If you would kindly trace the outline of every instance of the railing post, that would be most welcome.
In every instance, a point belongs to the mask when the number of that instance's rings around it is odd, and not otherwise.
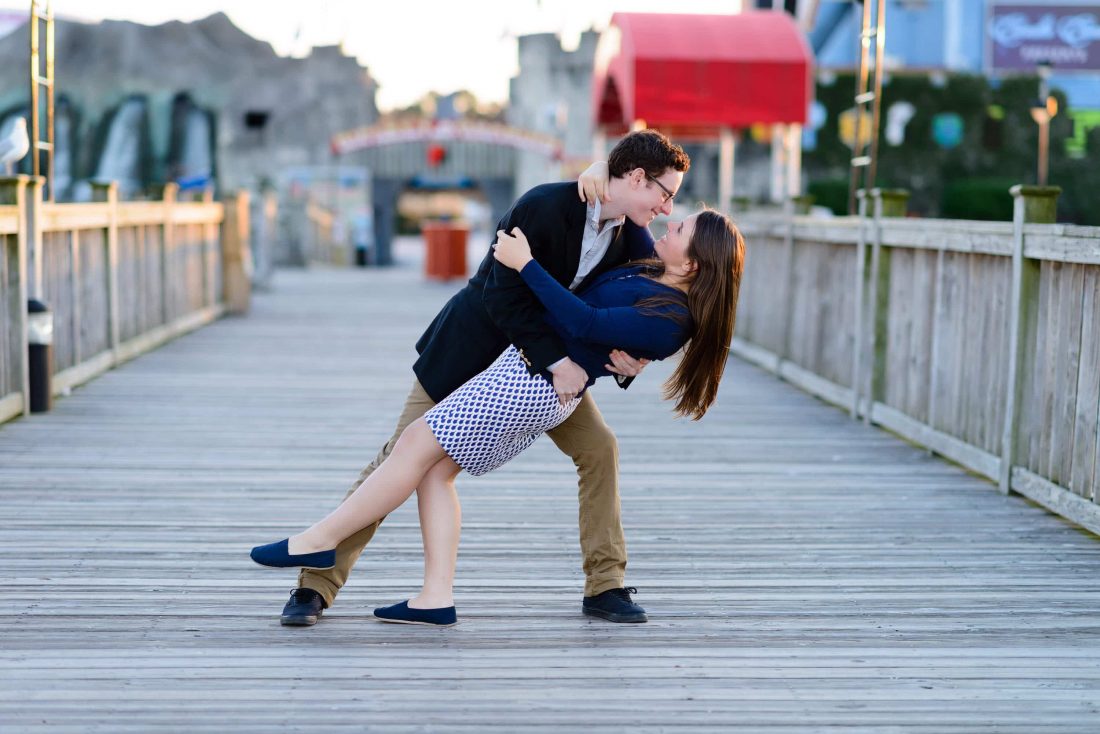
[[[27,298],[24,304],[26,330],[27,370],[27,410],[32,413],[49,411],[52,406],[52,381],[55,370],[53,345],[56,315],[49,313],[49,305],[46,301],[44,284],[46,260],[44,251],[43,230],[44,211],[43,194],[46,180],[40,176],[31,176],[27,184],[25,225],[27,229]]]
[[[42,215],[44,178],[28,177],[26,199],[27,245],[27,299],[44,300],[43,283],[43,242],[41,221]]]
[[[224,202],[224,215],[221,240],[223,277],[223,296],[228,312],[234,314],[246,314],[250,306],[251,284],[251,261],[249,237],[249,192],[242,190],[228,196]]]
[[[936,397],[939,393],[940,377],[939,363],[941,348],[941,325],[946,317],[944,286],[946,267],[946,249],[942,245],[937,249],[932,298],[932,315],[931,342],[927,373],[928,395],[928,404],[927,425],[935,431],[939,416],[937,411],[938,403]],[[929,454],[934,453],[929,448]]]
[[[813,195],[798,195],[790,197],[793,203],[795,215],[802,216],[810,215],[815,199]]]
[[[1006,495],[1011,489],[1012,470],[1015,459],[1019,432],[1017,422],[1018,406],[1023,396],[1022,365],[1024,350],[1035,344],[1037,324],[1037,304],[1040,263],[1025,257],[1024,225],[1052,223],[1056,222],[1056,207],[1061,188],[1052,186],[1034,186],[1016,185],[1009,190],[1014,199],[1013,220],[1013,248],[1011,292],[1009,306],[1009,344],[1004,417],[999,478],[999,490]]]
[[[316,218],[315,204],[307,200],[304,210],[304,217],[302,221],[302,232],[301,239],[304,256],[304,262],[307,267],[320,260],[320,249],[318,228]]]
[[[261,193],[258,201],[253,207],[253,218],[250,235],[254,270],[253,277],[253,288],[266,289],[270,286],[273,270],[274,247],[273,242],[278,235],[278,194],[273,188],[264,188]],[[365,265],[365,261],[359,264]]]
[[[218,229],[216,224],[208,224],[203,226],[203,239],[201,251],[202,275],[202,305],[208,308],[216,305],[217,297],[215,290],[216,276],[215,272],[216,262],[216,241]],[[210,187],[203,189],[200,200],[203,205],[212,205],[214,201],[214,191]]]
[[[794,200],[788,197],[783,204],[784,219],[783,270],[782,278],[780,282],[781,294],[780,302],[784,310],[782,325],[782,333],[778,342],[778,347],[776,356],[777,371],[782,364],[790,355],[790,337],[794,309],[792,304],[794,289],[794,233],[796,208]]]
[[[107,259],[109,334],[111,348],[116,364],[120,357],[119,350],[121,340],[120,323],[118,236],[118,184],[114,181],[91,181],[93,201],[104,202],[108,205],[108,224],[106,236],[107,248]]]
[[[70,237],[69,247],[70,267],[69,281],[70,295],[73,304],[72,311],[72,361],[74,365],[81,363],[84,357],[83,353],[82,324],[84,305],[82,301],[82,282],[83,278],[80,234],[80,230],[73,230],[69,233]]]
[[[870,192],[873,201],[874,215],[870,286],[870,325],[869,363],[866,408],[864,412],[864,423],[871,424],[874,403],[885,396],[886,338],[889,313],[889,297],[891,250],[882,246],[883,219],[905,216],[909,192],[902,190],[885,190],[876,188]]]
[[[855,286],[856,286],[854,323],[854,342],[852,362],[852,401],[850,412],[852,418],[857,420],[860,415],[860,410],[865,362],[864,318],[867,306],[865,299],[867,276],[866,234],[867,212],[867,193],[865,189],[859,189],[856,193],[858,204]]]
[[[8,301],[9,312],[15,319],[15,331],[8,336],[16,346],[15,363],[13,367],[17,376],[16,380],[23,399],[23,415],[30,415],[30,389],[28,357],[27,290],[27,252],[29,220],[27,210],[26,189],[29,178],[25,175],[17,175],[0,179],[0,205],[15,206],[19,213],[19,225],[16,240],[15,268],[8,267],[9,290],[16,296]],[[0,257],[7,257],[1,247]],[[8,328],[3,323],[0,328]],[[5,357],[0,354],[0,361]]]
[[[175,313],[181,300],[176,289],[185,282],[185,269],[173,268],[177,258],[175,239],[175,229],[172,221],[178,195],[178,183],[166,182],[163,187],[162,199],[163,211],[161,272],[162,290],[162,323],[166,325],[172,322],[179,314]]]

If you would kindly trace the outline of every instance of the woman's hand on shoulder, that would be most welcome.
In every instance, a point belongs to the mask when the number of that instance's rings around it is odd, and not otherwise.
[[[495,259],[503,265],[519,272],[533,258],[528,240],[519,227],[514,227],[511,234],[498,229],[497,240],[493,245]]]
[[[609,167],[607,161],[596,161],[587,168],[580,176],[578,180],[578,193],[581,200],[587,202],[594,202],[598,199],[605,203],[611,200],[609,189]]]

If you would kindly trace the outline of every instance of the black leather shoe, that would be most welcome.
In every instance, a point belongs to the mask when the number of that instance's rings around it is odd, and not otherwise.
[[[303,587],[292,590],[290,598],[284,607],[281,617],[281,624],[287,626],[313,626],[322,615],[325,606],[322,596],[315,590]]]
[[[625,588],[611,589],[591,597],[584,597],[582,607],[585,615],[599,617],[615,623],[643,623],[649,621],[644,609],[632,601],[631,594],[637,593],[637,589],[633,587]]]

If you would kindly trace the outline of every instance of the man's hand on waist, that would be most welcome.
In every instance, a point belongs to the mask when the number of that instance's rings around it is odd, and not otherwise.
[[[587,384],[588,378],[586,371],[570,359],[566,358],[556,363],[549,368],[553,376],[553,385],[560,402],[564,405],[577,396]]]

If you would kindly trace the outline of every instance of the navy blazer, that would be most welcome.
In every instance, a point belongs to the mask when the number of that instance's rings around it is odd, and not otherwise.
[[[419,357],[412,367],[419,381],[433,401],[439,402],[469,379],[488,367],[510,343],[524,351],[533,375],[568,355],[563,339],[547,322],[545,309],[517,272],[496,262],[490,247],[471,280],[446,303],[416,344]],[[567,288],[577,273],[588,205],[579,200],[575,181],[540,185],[522,195],[498,223],[497,229],[509,232],[517,225],[527,237],[534,257],[553,279]],[[609,269],[629,261],[653,256],[653,239],[648,230],[627,220],[617,229],[605,256],[578,287],[579,291]],[[619,383],[626,388],[630,379]]]

